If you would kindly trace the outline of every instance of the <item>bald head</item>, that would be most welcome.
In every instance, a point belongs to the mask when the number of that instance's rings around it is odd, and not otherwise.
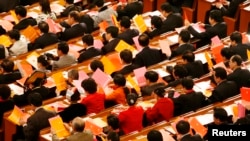
[[[81,118],[79,117],[75,117],[77,118],[74,118],[72,122],[73,130],[77,132],[83,132],[85,125],[84,120]]]

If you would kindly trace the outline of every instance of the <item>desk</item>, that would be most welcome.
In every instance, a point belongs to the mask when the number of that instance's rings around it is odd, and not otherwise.
[[[205,23],[205,16],[207,11],[211,9],[211,4],[213,3],[206,0],[198,0],[197,15],[197,22],[200,22]]]
[[[242,32],[246,32],[248,29],[248,25],[250,21],[250,17],[249,19],[250,15],[250,6],[248,6],[246,7],[241,9],[240,20],[239,27],[239,31]]]
[[[12,139],[13,134],[17,133],[16,132],[16,127],[17,125],[13,123],[13,122],[8,119],[8,116],[12,113],[10,112],[7,113],[9,114],[5,114],[4,119],[4,141],[11,141]],[[52,98],[48,100],[45,100],[43,103],[44,105],[52,103],[56,101],[59,101],[65,98],[61,96],[58,97]],[[31,110],[31,106],[24,106],[26,107],[21,107],[25,109],[25,111],[27,111]]]

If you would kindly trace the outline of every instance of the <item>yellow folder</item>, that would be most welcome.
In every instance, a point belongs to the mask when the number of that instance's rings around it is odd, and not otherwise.
[[[55,116],[57,117],[53,117],[49,119],[49,122],[51,127],[55,132],[58,138],[62,138],[66,137],[70,135],[69,131],[66,129],[63,123],[63,121],[61,117],[59,116]]]
[[[10,46],[12,43],[10,39],[7,35],[1,35],[0,38],[0,43],[5,47],[10,47]]]
[[[116,72],[116,66],[105,56],[103,56],[100,60],[103,64],[105,67],[105,73],[110,74],[114,72],[115,70]]]
[[[62,72],[58,72],[52,75],[53,80],[54,79],[56,86],[57,90],[60,91],[67,89],[67,84],[65,78],[63,76]]]
[[[124,50],[125,49],[127,49],[131,51],[132,53],[135,49],[135,48],[124,41],[122,40],[120,40],[115,49],[117,52],[120,52]]]
[[[144,33],[147,29],[147,27],[145,22],[142,16],[143,15],[136,15],[133,17],[133,21],[134,23],[138,29],[140,33]]]

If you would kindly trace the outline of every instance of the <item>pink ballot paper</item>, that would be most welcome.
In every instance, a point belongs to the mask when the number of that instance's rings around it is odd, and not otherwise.
[[[111,77],[98,68],[93,74],[92,77],[96,82],[96,83],[102,87],[102,88],[106,87],[109,82],[111,79]]]
[[[213,46],[214,45],[221,44],[222,42],[218,36],[214,36],[211,40]]]
[[[163,53],[167,55],[168,57],[171,56],[171,51],[170,46],[167,40],[160,40],[158,41],[161,49]]]
[[[98,39],[95,39],[94,42],[94,47],[100,49],[104,46],[102,41]]]
[[[139,36],[139,35],[135,37],[133,37],[133,40],[138,51],[142,51],[141,50],[143,47],[140,45],[138,40]]]
[[[137,82],[140,87],[146,85],[146,80],[144,76],[144,74],[145,74],[147,70],[145,66],[137,69],[133,69],[135,70],[133,71],[136,78]]]

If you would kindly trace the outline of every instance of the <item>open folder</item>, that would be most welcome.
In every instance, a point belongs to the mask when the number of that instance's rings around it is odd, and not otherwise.
[[[25,120],[27,120],[28,119],[30,115],[26,113],[23,112],[19,107],[15,106],[14,107],[14,108],[12,112],[8,118],[8,119],[17,125],[20,125],[20,120],[21,118]]]
[[[51,127],[55,132],[58,138],[62,138],[66,137],[70,135],[69,131],[66,129],[63,123],[63,121],[61,117],[60,116],[56,116],[51,118],[50,117],[49,122]]]
[[[136,15],[133,17],[133,21],[140,33],[144,33],[147,29],[147,26],[142,16],[143,15]]]

